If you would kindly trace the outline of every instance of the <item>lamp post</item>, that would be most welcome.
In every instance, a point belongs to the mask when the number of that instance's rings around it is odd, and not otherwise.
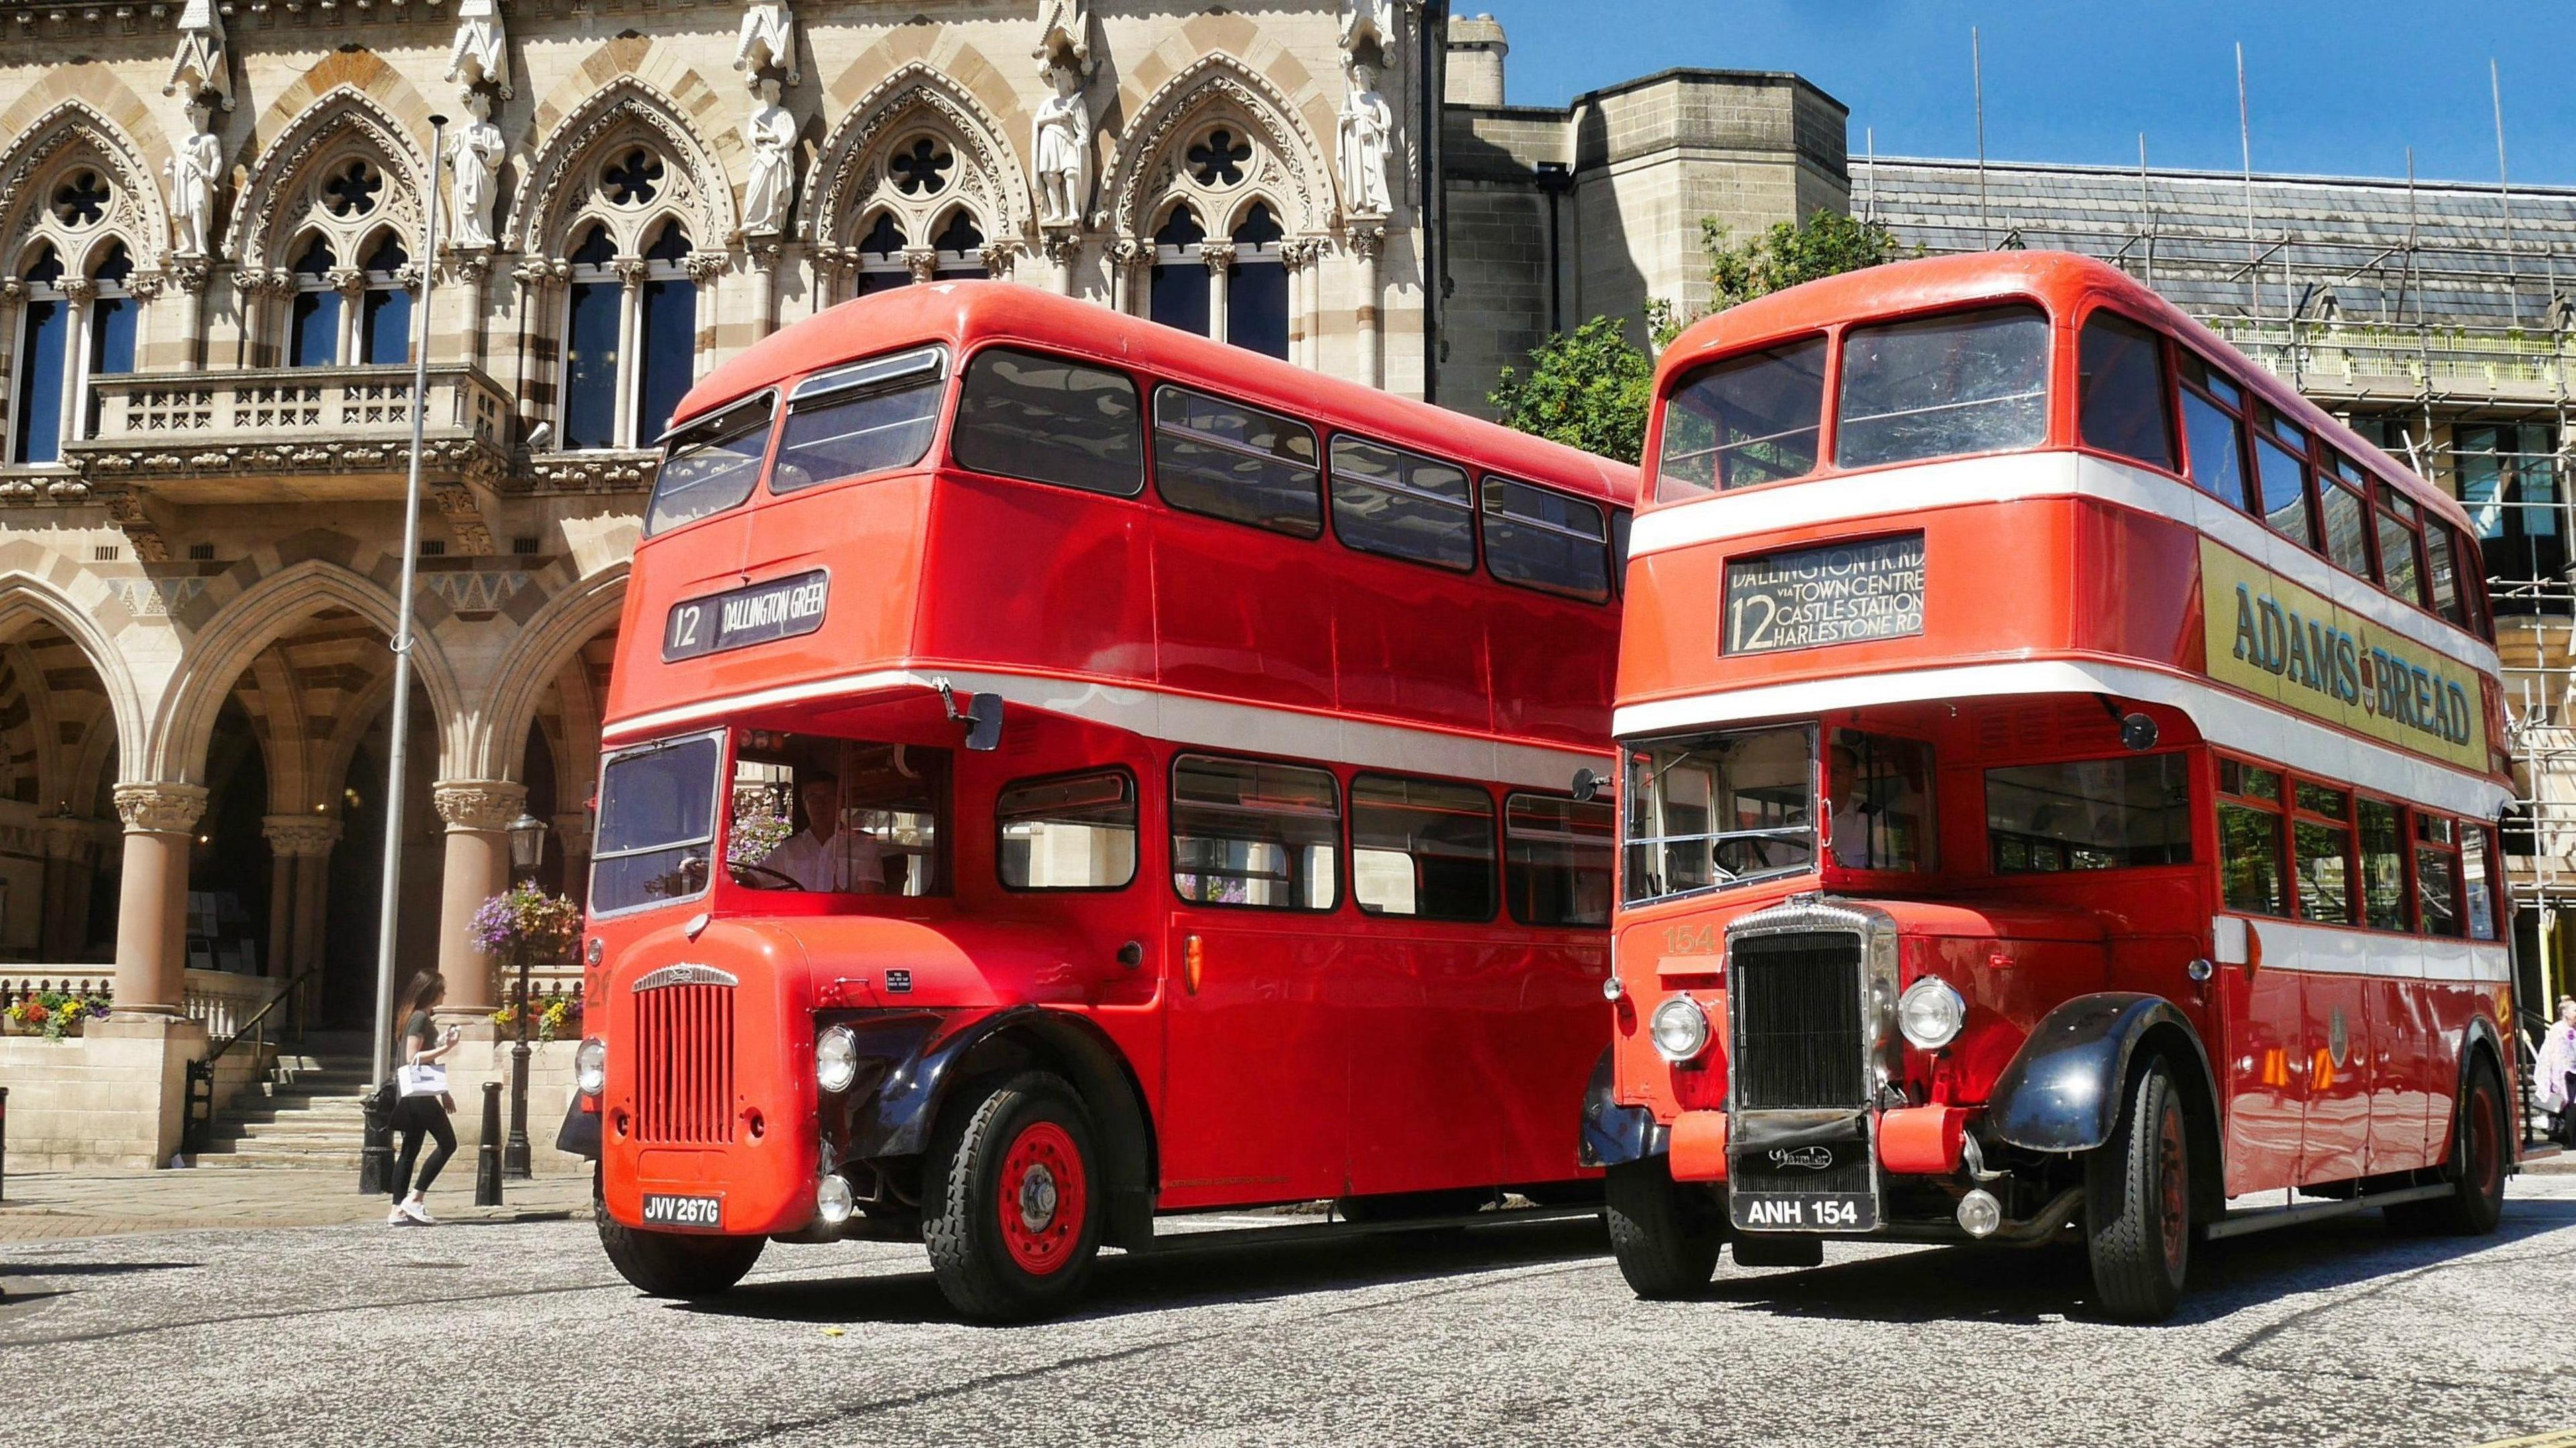
[[[527,1103],[530,1060],[529,1022],[531,1002],[529,950],[524,945],[517,947],[517,996],[514,1014],[516,1032],[512,1055],[510,1126],[504,1150],[503,1173],[514,1179],[527,1179],[532,1175],[530,1142],[527,1133]],[[542,861],[547,824],[525,811],[507,827],[514,878],[522,883],[532,881]]]

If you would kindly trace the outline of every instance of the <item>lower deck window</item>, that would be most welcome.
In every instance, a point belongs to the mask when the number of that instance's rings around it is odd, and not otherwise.
[[[2217,807],[2222,897],[2227,908],[2261,914],[2287,915],[2286,865],[2282,813],[2282,779],[2279,773],[2224,759],[2219,766],[2221,800]]]
[[[2364,798],[2358,803],[2361,877],[2365,924],[2376,929],[2402,931],[2409,928],[2405,867],[2405,849],[2402,812],[2397,805]]]
[[[2191,859],[2188,773],[2183,755],[2163,754],[1992,769],[1985,774],[1985,791],[1992,867],[1997,874],[2044,873],[2187,863]]]
[[[1603,926],[1609,922],[1615,817],[1609,804],[1516,794],[1507,797],[1505,812],[1505,889],[1513,919],[1526,926]]]
[[[1178,895],[1192,903],[1300,910],[1331,910],[1338,902],[1338,853],[1341,818],[1334,775],[1321,769],[1199,755],[1181,755],[1174,761],[1172,781],[1173,884]]]
[[[1122,769],[1018,782],[1002,789],[997,801],[997,870],[1002,885],[1013,890],[1111,890],[1125,887],[1135,878],[1138,828],[1135,781]]]
[[[2296,814],[2292,826],[2300,918],[2323,923],[2352,924],[2358,921],[2353,890],[2351,800],[2345,792],[2302,780],[2293,789]]]
[[[1831,842],[1836,863],[1847,869],[1917,871],[1927,866],[1932,758],[1930,748],[1921,741],[1837,730],[1829,761]]]
[[[1489,920],[1496,911],[1494,812],[1490,795],[1478,786],[1448,782],[1361,775],[1351,785],[1351,837],[1354,899],[1364,913],[1446,920]]]
[[[725,858],[732,878],[744,888],[812,893],[920,896],[948,894],[944,824],[948,811],[950,753],[945,749],[814,735],[749,730],[740,736],[731,791],[731,825]]]

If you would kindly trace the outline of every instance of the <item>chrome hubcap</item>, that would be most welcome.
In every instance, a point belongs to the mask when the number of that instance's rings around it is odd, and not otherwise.
[[[1052,1171],[1044,1164],[1032,1164],[1021,1181],[1018,1199],[1019,1212],[1022,1223],[1031,1232],[1041,1231],[1052,1221],[1058,1206],[1058,1192]]]

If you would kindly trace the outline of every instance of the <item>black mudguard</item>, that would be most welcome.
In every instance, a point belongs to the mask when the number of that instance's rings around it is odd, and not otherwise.
[[[857,1040],[857,1070],[849,1090],[822,1098],[821,1109],[828,1117],[837,1105],[841,1119],[826,1122],[826,1132],[846,1162],[916,1154],[924,1149],[928,1129],[953,1063],[987,1035],[996,1017],[973,1025],[931,1045],[945,1018],[935,1011],[826,1014],[826,1022],[848,1028]]]
[[[1618,1104],[1613,1098],[1614,1072],[1612,1052],[1605,1048],[1588,1083],[1585,1096],[1577,1163],[1585,1168],[1604,1168],[1644,1159],[1667,1151],[1668,1132],[1657,1124],[1648,1108]]]
[[[2139,1044],[2151,1032],[2177,1031],[2192,1045],[2193,1059],[2176,1063],[2177,1069],[2198,1071],[2211,1099],[2217,1099],[2205,1049],[2189,1021],[2172,1002],[2155,995],[2116,992],[2082,996],[2063,1003],[2042,1019],[1994,1083],[1987,1110],[1987,1130],[1996,1140],[2030,1150],[2065,1153],[2093,1150],[2109,1141],[2116,1126],[2132,1061]]]
[[[584,1111],[577,1098],[568,1108],[565,1118],[559,1128],[555,1144],[557,1151],[582,1157],[595,1162],[600,1158],[602,1150],[601,1116],[598,1111]]]

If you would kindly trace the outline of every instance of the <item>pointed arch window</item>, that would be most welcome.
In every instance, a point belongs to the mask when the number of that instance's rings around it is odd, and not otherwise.
[[[562,435],[568,449],[610,448],[619,445],[617,377],[622,349],[623,284],[614,271],[615,247],[604,225],[594,224],[569,257],[570,271],[567,318],[564,335],[565,376]]]
[[[564,376],[561,430],[567,450],[652,447],[694,378],[698,346],[698,286],[688,269],[693,255],[690,235],[673,219],[653,230],[641,256],[620,256],[607,224],[592,223],[570,256],[564,334]]]
[[[85,435],[95,434],[99,419],[101,399],[88,391],[87,380],[134,371],[141,300],[129,289],[134,265],[125,245],[112,243],[92,273],[95,291],[92,299],[86,340],[87,364],[83,390],[88,399],[81,411]]]
[[[62,288],[64,268],[59,255],[48,249],[21,279],[25,289],[14,373],[11,461],[20,464],[49,463],[59,461],[68,370],[71,323],[70,302]]]
[[[907,285],[911,277],[904,257],[908,243],[892,212],[879,212],[872,227],[857,245],[858,262],[854,283],[853,296],[862,296]]]
[[[410,260],[399,238],[389,231],[381,233],[364,260],[365,288],[361,303],[358,362],[375,366],[408,362],[413,316],[413,296],[402,275]]]
[[[1289,356],[1290,286],[1281,246],[1285,233],[1266,202],[1256,201],[1249,207],[1231,235],[1235,257],[1224,278],[1223,341],[1284,360]]]
[[[646,276],[640,290],[638,406],[640,410],[631,446],[649,446],[665,429],[674,410],[693,380],[697,338],[696,285],[685,268],[692,247],[688,236],[677,220],[665,224],[645,254]]]
[[[961,206],[950,211],[930,243],[937,254],[935,278],[939,280],[981,279],[990,275],[981,255],[987,239],[971,214]]]
[[[1189,202],[1176,203],[1154,236],[1154,258],[1149,287],[1149,318],[1155,322],[1203,335],[1211,335],[1211,284],[1204,257],[1205,230]]]
[[[328,240],[319,234],[312,235],[296,256],[291,268],[295,292],[290,311],[288,364],[293,367],[325,367],[337,365],[340,354],[341,299],[332,278],[339,262]]]

